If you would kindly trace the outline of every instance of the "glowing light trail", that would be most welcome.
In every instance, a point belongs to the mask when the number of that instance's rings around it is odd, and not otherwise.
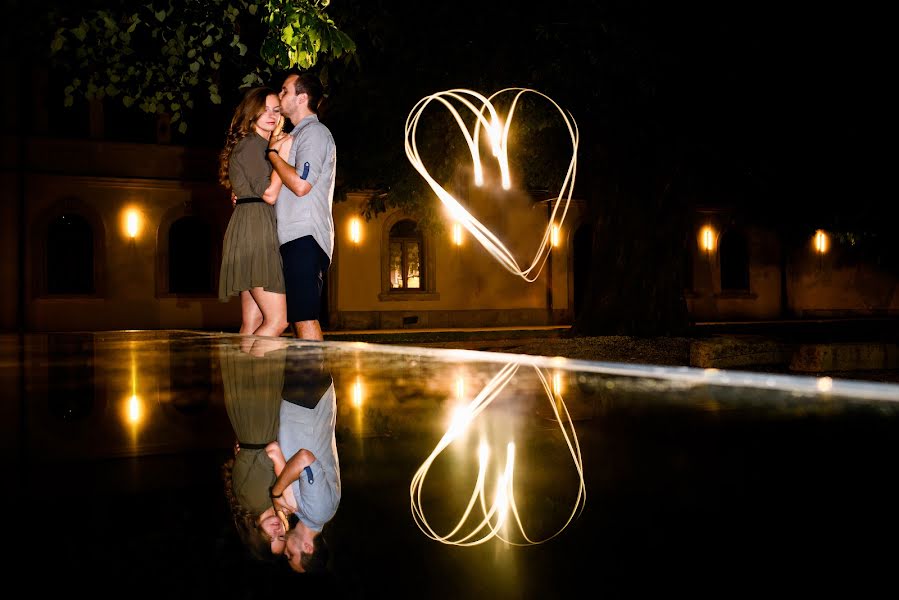
[[[579,476],[578,492],[567,521],[554,533],[542,539],[536,540],[529,537],[521,520],[515,499],[514,487],[515,443],[507,443],[505,465],[497,477],[494,500],[487,503],[487,474],[490,461],[489,445],[482,440],[478,450],[479,468],[473,490],[461,517],[451,531],[442,535],[436,532],[427,521],[421,499],[425,480],[430,467],[447,447],[462,435],[480,413],[487,408],[513,378],[520,365],[511,363],[505,365],[468,405],[455,413],[452,423],[434,449],[415,474],[410,485],[410,498],[413,517],[420,530],[431,539],[448,545],[471,546],[481,544],[495,537],[507,543],[518,546],[541,544],[559,535],[585,506],[586,498],[582,457],[571,417],[561,397],[554,393],[550,379],[540,368],[535,367]],[[514,522],[523,541],[516,541],[500,533],[505,525]],[[473,515],[476,506],[480,506],[481,519],[466,529],[469,520],[479,518]]]
[[[506,88],[495,93],[488,98],[475,91],[463,89],[447,90],[424,97],[415,105],[407,118],[405,129],[405,148],[407,157],[449,211],[452,218],[466,228],[469,232],[505,269],[529,282],[535,281],[542,270],[551,248],[551,234],[553,224],[561,227],[570,204],[575,182],[579,133],[574,118],[549,97],[538,91],[526,88]],[[483,185],[483,167],[480,160],[480,133],[482,128],[486,130],[492,152],[498,163],[503,188],[508,190],[511,186],[508,159],[508,140],[509,130],[519,98],[526,93],[533,93],[549,101],[560,113],[571,138],[572,153],[567,172],[558,195],[553,201],[551,213],[539,247],[532,261],[526,268],[522,268],[502,241],[468,211],[430,175],[419,153],[416,138],[419,122],[426,108],[433,102],[441,104],[450,112],[461,130],[471,154],[475,184],[479,187]],[[504,121],[492,101],[508,92],[514,96]],[[458,102],[475,117],[472,132],[452,101]]]

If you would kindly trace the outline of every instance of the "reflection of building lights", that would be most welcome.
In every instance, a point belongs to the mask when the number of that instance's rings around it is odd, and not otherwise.
[[[453,223],[452,236],[453,244],[457,246],[462,246],[462,226],[458,223]]]
[[[822,377],[817,380],[816,385],[817,389],[821,392],[830,392],[833,387],[833,382],[832,378],[828,377]]]
[[[554,248],[559,246],[559,237],[560,233],[559,226],[553,223],[551,231],[551,244]]]
[[[456,394],[457,400],[462,401],[464,398],[464,393],[465,389],[464,382],[464,378],[460,376],[456,378],[455,386],[456,390]]]
[[[135,209],[130,209],[126,211],[124,221],[126,235],[133,240],[138,235],[140,228],[140,213]]]
[[[553,374],[552,380],[552,384],[553,394],[556,396],[561,396],[564,390],[563,386],[561,373],[557,373]]]
[[[141,422],[143,414],[143,409],[141,401],[136,395],[132,395],[127,402],[127,408],[126,410],[128,422],[133,425],[137,425]]]
[[[448,438],[454,439],[467,432],[470,415],[467,406],[457,406],[453,411],[448,429],[446,434]]]
[[[137,430],[136,426],[140,424],[144,418],[144,407],[137,393],[138,384],[137,369],[137,361],[135,353],[134,342],[132,342],[129,348],[131,396],[125,401],[124,412],[124,417],[126,422],[133,426],[132,433],[136,434]]]
[[[358,218],[350,218],[350,224],[349,222],[350,230],[350,239],[353,244],[359,244],[361,239],[361,224]]]
[[[827,252],[829,245],[829,240],[827,234],[822,230],[817,230],[814,236],[814,248],[819,254],[823,254]]]
[[[710,226],[706,226],[702,228],[700,236],[700,247],[707,252],[712,252],[715,248],[715,230]]]
[[[357,376],[352,388],[352,402],[355,407],[361,407],[363,403],[363,386],[361,376]]]

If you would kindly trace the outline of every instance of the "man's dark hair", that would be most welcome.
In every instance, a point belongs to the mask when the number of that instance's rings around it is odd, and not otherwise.
[[[330,553],[323,532],[317,535],[313,540],[313,554],[301,553],[300,561],[306,573],[313,574],[322,574],[326,571]]]
[[[304,93],[308,94],[308,107],[311,112],[319,114],[319,106],[323,97],[323,87],[318,77],[308,72],[304,72],[297,69],[291,69],[285,74],[285,79],[291,75],[297,75],[297,79],[295,83],[295,88],[296,94]]]

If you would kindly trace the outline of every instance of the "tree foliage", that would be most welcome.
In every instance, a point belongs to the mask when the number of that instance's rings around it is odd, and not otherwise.
[[[56,67],[68,75],[68,85],[64,88],[66,106],[70,106],[77,95],[89,100],[110,97],[119,98],[125,107],[134,107],[148,114],[169,114],[181,133],[186,131],[192,109],[201,98],[216,104],[221,103],[224,86],[245,87],[269,81],[274,71],[295,67],[307,69],[319,63],[351,56],[356,45],[325,12],[330,0],[186,0],[178,2],[151,0],[136,6],[126,0],[108,0],[86,11],[74,5],[60,8],[56,19],[60,24],[53,37],[50,49]]]

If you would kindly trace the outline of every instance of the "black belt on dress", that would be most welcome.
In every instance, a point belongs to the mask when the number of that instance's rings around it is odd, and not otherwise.
[[[254,197],[249,197],[247,198],[239,198],[235,201],[237,205],[249,203],[261,203],[266,202],[262,198]]]
[[[240,448],[243,449],[253,450],[264,449],[269,444],[265,443],[245,443],[239,441],[238,443]]]

